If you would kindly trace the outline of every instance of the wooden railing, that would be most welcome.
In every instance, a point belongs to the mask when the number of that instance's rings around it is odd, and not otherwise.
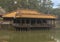
[[[18,27],[53,27],[55,25],[47,24],[19,24],[16,23],[12,24],[13,26]]]

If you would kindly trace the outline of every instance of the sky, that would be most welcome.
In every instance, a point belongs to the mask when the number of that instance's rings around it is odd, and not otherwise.
[[[58,4],[60,4],[60,0],[52,0],[52,1],[54,4],[53,8],[57,8]]]

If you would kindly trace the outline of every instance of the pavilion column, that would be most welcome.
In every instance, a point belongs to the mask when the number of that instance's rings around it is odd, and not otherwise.
[[[24,19],[25,25],[26,23],[26,19]]]
[[[20,18],[20,24],[22,24],[22,20]]]
[[[29,19],[29,22],[31,26],[31,19]]]
[[[54,22],[53,24],[53,20],[50,20],[50,25],[53,26]]]
[[[52,19],[51,22],[52,20],[52,25],[54,25],[54,21]]]
[[[55,19],[54,21],[54,28],[55,26]]]
[[[40,22],[41,20],[41,25],[43,25],[43,21],[41,19]]]
[[[48,19],[49,25],[53,25],[53,20],[49,20]]]
[[[35,24],[37,24],[37,19],[35,19]]]
[[[52,28],[53,24],[53,20],[50,20],[50,24],[49,24]]]
[[[52,26],[56,27],[55,26],[55,20],[52,20]]]

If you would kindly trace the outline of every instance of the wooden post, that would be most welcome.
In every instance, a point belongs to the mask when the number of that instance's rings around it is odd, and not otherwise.
[[[20,24],[22,24],[22,19],[20,19]]]
[[[37,25],[37,18],[35,21],[35,25]]]
[[[27,26],[27,30],[30,31],[31,30],[30,26],[31,28],[31,20],[30,18],[29,23]]]
[[[22,25],[22,19],[20,19],[20,25]],[[22,31],[20,26],[20,33]]]
[[[55,26],[55,19],[54,21],[54,28]]]
[[[30,28],[31,26],[31,20],[30,18],[29,22]]]
[[[31,26],[31,18],[29,21],[29,22]]]
[[[55,20],[52,20],[52,26],[55,27]]]
[[[42,19],[41,22],[41,26],[44,26],[43,23]]]
[[[50,27],[54,26],[53,25],[53,20],[50,20]]]
[[[54,25],[54,21],[52,19],[51,22],[52,20],[52,25]]]
[[[24,19],[25,23],[26,25],[26,19]]]
[[[49,20],[49,26],[52,27],[53,25],[53,20]]]

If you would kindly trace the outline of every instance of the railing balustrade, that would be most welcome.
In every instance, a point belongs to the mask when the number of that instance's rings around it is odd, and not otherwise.
[[[52,27],[54,25],[50,24],[23,24],[13,23],[13,26],[20,27]]]

